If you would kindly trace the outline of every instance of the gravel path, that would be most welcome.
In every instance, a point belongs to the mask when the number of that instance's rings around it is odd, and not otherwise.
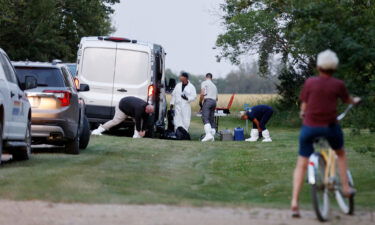
[[[37,201],[28,201],[24,202],[14,201],[0,200],[0,224],[15,225],[118,225],[219,225],[239,225],[244,224],[248,225],[252,224],[259,225],[300,225],[321,224],[315,219],[315,215],[311,212],[302,211],[303,219],[291,219],[288,210],[253,208],[248,209],[242,208],[195,207],[154,205],[104,205],[70,204],[52,203]],[[346,216],[334,211],[331,222],[324,224],[357,225],[375,224],[375,212],[359,212],[354,216]]]

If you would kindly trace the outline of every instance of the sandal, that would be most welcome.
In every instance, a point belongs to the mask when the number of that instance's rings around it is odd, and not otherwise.
[[[341,191],[342,195],[346,198],[348,198],[353,197],[356,193],[356,189],[352,188],[349,188],[351,189],[347,192],[345,192]]]
[[[292,212],[292,218],[300,218],[301,217],[298,206],[293,207],[291,208]]]

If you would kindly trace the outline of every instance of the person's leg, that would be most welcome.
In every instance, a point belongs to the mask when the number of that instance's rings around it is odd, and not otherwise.
[[[297,162],[296,167],[294,171],[293,178],[293,189],[292,196],[291,207],[292,211],[298,211],[299,209],[299,195],[302,188],[303,187],[304,179],[306,172],[308,164],[308,159],[307,157],[299,156]]]
[[[274,111],[270,110],[264,113],[262,118],[260,122],[261,130],[262,128],[262,135],[264,139],[263,142],[272,142],[269,131],[266,127],[266,125],[272,116],[273,112]]]
[[[327,138],[328,142],[329,142],[331,147],[335,150],[337,157],[337,162],[339,173],[340,178],[342,186],[342,191],[345,196],[347,196],[351,194],[352,190],[350,186],[349,185],[349,181],[347,173],[347,160],[346,153],[344,149],[344,142],[343,133],[341,127],[337,124],[329,126],[329,135]]]
[[[291,206],[292,211],[294,216],[299,217],[299,195],[303,185],[305,174],[307,169],[309,156],[313,153],[314,149],[313,148],[313,142],[314,138],[320,135],[318,130],[307,126],[303,126],[300,133],[299,142],[299,154],[293,176],[293,186]]]
[[[337,150],[336,153],[338,158],[337,159],[337,163],[339,171],[340,178],[342,185],[342,189],[343,193],[345,196],[350,195],[351,189],[351,188],[349,185],[349,181],[347,173],[347,167],[348,169],[347,162],[347,158],[344,149],[340,150]]]
[[[202,140],[202,142],[213,141],[214,138],[211,132],[212,132],[212,129],[210,121],[210,116],[211,112],[210,107],[211,109],[210,104],[208,100],[205,100],[203,104],[202,111],[202,120],[204,124],[205,136]]]
[[[103,125],[100,125],[97,129],[93,130],[91,134],[94,135],[102,135],[103,132],[108,130],[124,121],[127,117],[119,108],[120,107],[116,106],[115,111],[115,115],[113,119],[107,122]]]
[[[106,130],[108,130],[117,125],[121,123],[127,118],[126,114],[121,111],[117,105],[115,109],[115,114],[113,119],[109,121],[102,125],[102,127]]]
[[[215,118],[216,102],[217,101],[211,100],[210,115],[211,132],[212,135],[214,136],[216,133],[217,123],[216,125]]]

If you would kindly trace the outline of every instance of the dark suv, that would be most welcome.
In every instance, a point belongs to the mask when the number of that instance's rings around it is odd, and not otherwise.
[[[32,108],[32,138],[33,144],[42,144],[65,145],[65,149],[66,153],[75,154],[79,154],[79,149],[86,149],[90,138],[90,130],[88,120],[85,115],[85,106],[83,101],[79,97],[79,91],[89,91],[89,85],[81,84],[78,90],[75,85],[71,74],[66,66],[57,62],[50,63],[30,62],[13,62],[19,80],[25,80],[25,77],[36,77],[38,87],[27,91],[27,96]]]

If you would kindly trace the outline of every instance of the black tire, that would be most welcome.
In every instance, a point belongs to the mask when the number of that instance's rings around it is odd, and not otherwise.
[[[29,160],[31,157],[32,150],[31,145],[32,141],[31,130],[31,122],[32,121],[28,120],[28,123],[25,136],[25,140],[26,146],[18,149],[15,149],[12,153],[13,159],[17,161],[20,161]]]
[[[84,116],[83,121],[83,125],[81,135],[80,134],[79,147],[81,149],[86,149],[89,143],[91,134],[90,129],[90,125],[88,120],[86,116]]]
[[[79,139],[77,136],[75,139],[67,141],[65,145],[65,153],[70,154],[78,155],[80,153],[79,144]]]
[[[315,182],[316,183],[311,186],[311,190],[313,206],[315,212],[319,221],[323,222],[328,220],[329,214],[329,195],[328,190],[324,184],[324,172],[326,167],[326,163],[324,159],[320,153],[314,153],[317,154],[319,158],[318,163],[318,168],[315,174]]]

